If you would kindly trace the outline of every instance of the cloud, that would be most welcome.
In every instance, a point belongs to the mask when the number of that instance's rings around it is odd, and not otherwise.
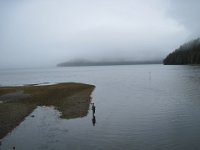
[[[186,29],[190,31],[190,38],[200,37],[200,24],[199,17],[200,1],[196,0],[189,0],[191,1],[183,0],[171,0],[170,6],[168,12],[170,16],[179,22],[179,23],[184,25]]]
[[[92,59],[116,59],[145,60],[158,59],[162,58],[184,41],[193,33],[189,25],[182,21],[180,16],[172,15],[177,8],[178,2],[173,3],[172,1],[160,0],[103,0],[99,1],[95,0],[59,0],[55,1],[43,0],[31,0],[27,1],[21,0],[16,1],[0,1],[0,17],[1,21],[0,26],[0,67],[4,67],[52,65],[61,62],[77,58]]]

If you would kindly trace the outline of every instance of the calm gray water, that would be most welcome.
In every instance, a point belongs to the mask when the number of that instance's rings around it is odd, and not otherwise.
[[[55,150],[62,150],[67,149],[72,150],[109,149],[119,150],[123,149],[138,150],[195,150],[200,149],[200,79],[200,67],[196,66],[174,66],[152,65],[134,65],[132,66],[116,66],[94,67],[49,68],[36,69],[0,70],[0,82],[1,86],[10,85],[17,85],[48,82],[52,83],[63,82],[80,82],[94,84],[96,88],[92,96],[92,100],[96,106],[96,126],[92,125],[92,115],[90,111],[87,117],[68,120],[58,118],[60,113],[53,108],[47,107],[38,107],[33,113],[36,117],[33,118],[29,116],[17,127],[8,135],[2,140],[1,150],[11,149],[14,145],[16,149],[25,150],[44,150],[48,149]]]

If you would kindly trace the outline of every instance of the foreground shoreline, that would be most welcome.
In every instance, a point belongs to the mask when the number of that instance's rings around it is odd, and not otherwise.
[[[38,106],[54,106],[57,110],[61,112],[61,118],[70,119],[87,116],[88,111],[91,100],[91,94],[95,87],[94,85],[85,84],[79,83],[58,83],[60,84],[32,86],[34,85],[26,86],[4,87],[0,87],[0,140],[4,137],[24,120],[26,116],[27,116]]]

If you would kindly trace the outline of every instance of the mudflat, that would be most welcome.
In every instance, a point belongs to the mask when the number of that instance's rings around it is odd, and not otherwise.
[[[30,85],[31,86],[4,87],[0,87],[0,140],[6,135],[21,122],[23,121],[25,117],[29,115],[37,106],[54,106],[57,110],[61,112],[61,118],[68,119],[82,117],[86,116],[88,112],[91,99],[91,94],[95,87],[94,85],[91,85],[79,83],[58,83],[60,84],[49,85],[37,86],[39,85],[34,86]]]

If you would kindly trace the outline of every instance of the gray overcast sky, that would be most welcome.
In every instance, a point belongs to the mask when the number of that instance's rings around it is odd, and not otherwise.
[[[122,60],[149,60],[162,58],[181,44],[187,41],[195,38],[199,36],[200,20],[199,18],[200,0],[110,0],[0,0],[0,68],[15,67],[33,67],[51,65],[55,65],[61,62],[79,58],[95,60],[109,59],[113,60],[117,59]]]

